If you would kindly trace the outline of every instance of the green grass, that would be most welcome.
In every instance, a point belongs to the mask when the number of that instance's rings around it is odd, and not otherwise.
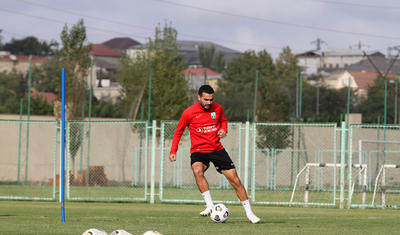
[[[145,231],[153,229],[165,234],[272,234],[276,233],[281,234],[396,234],[400,229],[400,214],[397,210],[385,209],[357,209],[317,208],[283,207],[253,206],[254,211],[262,220],[260,224],[248,224],[243,209],[240,205],[228,205],[232,215],[225,224],[216,224],[207,217],[201,217],[197,214],[203,209],[203,205],[195,205],[132,203],[100,203],[66,202],[66,223],[61,223],[60,203],[54,202],[8,201],[0,201],[0,234],[81,234],[85,230],[92,227],[102,229],[109,233],[116,229],[124,229],[134,234],[141,234]]]

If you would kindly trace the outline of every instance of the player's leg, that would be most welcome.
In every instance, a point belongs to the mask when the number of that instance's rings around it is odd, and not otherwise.
[[[255,216],[251,208],[248,198],[247,193],[238,176],[234,165],[228,153],[223,149],[212,154],[212,161],[216,168],[218,172],[223,174],[236,191],[236,193],[244,208],[248,218],[251,223],[257,223],[261,220],[256,216]]]
[[[229,182],[233,187],[234,188],[239,199],[244,208],[249,221],[252,223],[258,223],[260,220],[253,212],[250,205],[246,191],[238,176],[235,168],[231,169],[225,170],[221,170],[221,173],[226,177]]]
[[[202,162],[198,155],[194,154],[191,155],[192,170],[196,181],[196,183],[206,204],[206,209],[199,213],[203,216],[208,216],[211,212],[211,210],[213,206],[214,205],[210,194],[208,181],[206,179],[204,175],[204,172],[208,169],[209,163],[207,162]]]

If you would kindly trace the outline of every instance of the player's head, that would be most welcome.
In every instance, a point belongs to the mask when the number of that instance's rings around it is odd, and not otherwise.
[[[198,99],[200,103],[201,106],[206,110],[210,109],[211,107],[212,101],[213,103],[214,90],[211,86],[207,85],[203,85],[199,88],[198,95]]]

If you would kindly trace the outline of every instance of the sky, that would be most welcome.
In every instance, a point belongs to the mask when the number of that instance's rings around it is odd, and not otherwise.
[[[0,29],[3,43],[10,41],[12,38],[21,39],[27,36],[34,36],[41,40],[59,40],[63,25],[73,26],[82,18],[87,29],[88,42],[95,43],[101,43],[115,37],[129,37],[143,43],[147,41],[149,37],[154,37],[155,26],[169,24],[178,31],[178,40],[191,40],[208,41],[243,52],[247,50],[259,51],[264,49],[276,58],[284,46],[289,46],[294,53],[300,53],[317,48],[315,42],[318,37],[323,41],[322,48],[357,48],[360,42],[363,50],[378,50],[386,54],[388,47],[400,46],[400,1],[394,0],[232,0],[39,0],[1,0],[0,11]]]

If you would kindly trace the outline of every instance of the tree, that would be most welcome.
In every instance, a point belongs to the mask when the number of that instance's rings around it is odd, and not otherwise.
[[[330,89],[324,86],[321,86],[318,88],[307,83],[304,83],[303,90],[303,110],[302,115],[303,121],[308,122],[335,122],[340,123],[340,114],[345,114],[347,109],[347,96],[348,91],[347,87],[339,90],[334,89]],[[351,103],[350,110],[354,110],[354,105],[356,102],[357,97],[355,96],[354,91],[351,91]],[[319,114],[317,114],[317,89],[319,89]]]
[[[53,63],[56,67],[60,65],[65,68],[66,84],[66,92],[68,95],[66,96],[67,114],[69,120],[80,120],[81,118],[82,107],[87,99],[87,84],[85,80],[87,76],[90,64],[90,60],[89,53],[92,49],[91,45],[87,42],[86,29],[82,19],[70,28],[65,24],[60,36],[62,44],[62,48],[55,56]],[[73,168],[73,173],[75,170],[75,158],[80,146],[83,132],[82,127],[79,123],[71,123],[70,144],[70,150]],[[58,79],[58,90],[61,90],[61,79]],[[50,74],[55,71],[49,71]],[[61,76],[56,77],[60,78]]]
[[[223,107],[228,120],[235,121],[242,121],[247,120],[248,113],[252,113],[254,101],[254,91],[256,76],[256,71],[259,71],[260,80],[266,80],[266,77],[271,76],[274,70],[274,66],[272,58],[265,50],[258,53],[251,51],[246,51],[243,55],[231,61],[231,62],[223,73],[223,79],[219,81],[218,85],[219,89],[216,91],[215,98]]]
[[[291,114],[295,113],[296,109],[296,94],[297,81],[300,77],[300,73],[303,69],[298,65],[298,61],[296,55],[292,53],[290,47],[285,47],[279,55],[276,61],[276,71],[275,69],[276,77],[276,81],[283,87],[285,91],[282,91],[286,97],[287,95],[288,103],[288,114],[287,118],[280,121],[288,121]]]
[[[368,123],[377,123],[378,117],[380,117],[380,122],[383,123],[384,119],[384,107],[385,85],[385,81],[382,77],[378,77],[375,81],[374,85],[368,87],[368,97],[364,100],[357,106],[356,111],[362,113],[363,122]],[[388,82],[387,107],[387,123],[393,123],[394,119],[394,102],[389,100],[395,95],[395,91],[389,88],[389,84]]]
[[[209,68],[214,70],[220,73],[224,70],[225,67],[224,54],[225,53],[221,52],[216,53],[215,47],[216,46],[212,45],[209,47],[205,47],[207,46],[200,45],[198,49],[198,54],[201,65],[205,68]]]
[[[146,50],[136,56],[133,60],[124,56],[121,61],[121,68],[119,72],[119,80],[123,87],[123,93],[125,102],[131,104],[129,110],[137,110],[130,112],[132,118],[136,118],[140,102],[148,107],[147,99],[142,98],[148,96],[148,83],[150,67],[152,72],[151,107],[151,119],[166,120],[173,120],[178,119],[183,111],[189,104],[189,100],[186,93],[187,85],[186,81],[181,73],[184,68],[184,64],[182,59],[179,55],[176,43],[177,31],[168,25],[165,25],[163,29],[159,26],[155,28],[155,35],[154,39],[149,39]]]
[[[39,41],[36,37],[32,36],[29,36],[22,39],[12,39],[11,42],[5,43],[2,48],[4,50],[9,52],[13,54],[22,55],[31,55],[42,56],[53,55],[55,47],[57,47],[58,43],[54,41],[49,42],[49,43],[45,41]]]

